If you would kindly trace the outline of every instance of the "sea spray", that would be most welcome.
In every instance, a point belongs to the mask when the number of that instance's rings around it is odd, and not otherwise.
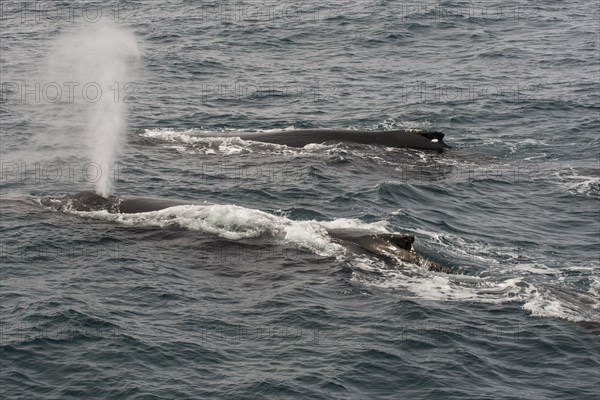
[[[90,163],[86,169],[87,179],[95,184],[95,192],[105,197],[111,194],[116,160],[124,143],[127,127],[127,97],[134,85],[132,77],[132,67],[141,54],[133,31],[109,22],[101,22],[93,24],[87,24],[69,29],[63,33],[54,41],[50,52],[48,66],[48,76],[51,82],[62,89],[60,105],[65,117],[64,106],[70,110],[62,124],[65,129],[72,129],[79,126],[84,131],[79,133],[87,145]],[[77,113],[83,113],[84,124],[77,122],[82,117]]]

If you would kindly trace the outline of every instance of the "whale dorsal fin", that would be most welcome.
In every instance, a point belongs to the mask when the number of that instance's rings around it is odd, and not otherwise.
[[[435,140],[440,141],[445,137],[444,133],[437,131],[418,131],[419,134],[429,139],[430,140]]]
[[[411,250],[414,242],[414,236],[408,235],[397,234],[391,233],[393,234],[381,234],[373,235],[375,239],[385,240],[405,250]]]

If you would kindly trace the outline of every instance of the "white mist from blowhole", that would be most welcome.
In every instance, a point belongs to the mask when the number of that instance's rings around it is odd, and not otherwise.
[[[88,150],[90,180],[94,183],[96,193],[106,198],[113,192],[113,178],[115,174],[115,163],[124,145],[127,131],[127,99],[136,85],[132,80],[132,68],[140,57],[140,48],[132,31],[109,22],[99,22],[94,24],[87,24],[70,29],[58,37],[53,43],[48,64],[48,76],[56,80],[63,88],[61,103],[66,103],[72,116],[73,125],[77,125],[76,121],[81,118],[77,113],[82,112],[84,121],[82,136]],[[70,121],[61,121],[62,126],[68,126]]]

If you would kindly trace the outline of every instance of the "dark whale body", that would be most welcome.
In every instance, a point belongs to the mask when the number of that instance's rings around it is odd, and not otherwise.
[[[105,198],[92,191],[84,191],[71,196],[66,196],[62,198],[43,198],[39,200],[41,204],[59,211],[100,211],[105,210],[110,213],[121,214],[138,213],[156,211],[176,206],[195,204],[189,201],[142,197],[121,198],[113,195]],[[350,243],[368,252],[387,258],[395,258],[421,266],[432,271],[448,273],[454,273],[451,269],[435,264],[419,255],[413,248],[414,236],[391,233],[365,235],[364,232],[332,229],[327,232],[333,239],[346,243]]]
[[[139,197],[120,198],[113,195],[105,198],[92,191],[83,191],[71,196],[66,196],[60,199],[50,198],[42,198],[40,201],[42,205],[50,207],[60,211],[66,211],[70,210],[87,212],[94,211],[106,210],[110,213],[136,213],[156,211],[171,207],[194,204],[192,202],[180,200],[171,200],[155,198]]]
[[[455,274],[453,270],[447,267],[431,262],[416,252],[413,246],[414,240],[414,236],[394,233],[389,234],[385,233],[364,235],[364,233],[358,232],[339,230],[329,230],[328,232],[331,237],[343,241],[352,243],[369,252],[387,258],[395,258],[403,261],[422,266],[431,271]]]
[[[171,200],[151,198],[141,197],[132,197],[128,198],[122,199],[119,205],[119,213],[135,213],[156,211],[170,207],[193,204],[191,202],[187,202],[180,200]]]
[[[425,131],[408,129],[404,130],[382,131],[366,131],[343,129],[308,129],[304,130],[295,130],[274,132],[256,133],[244,135],[242,139],[285,145],[293,147],[303,147],[309,144],[331,142],[345,142],[361,144],[378,145],[390,147],[440,151],[450,148],[443,140],[444,134],[437,131]]]

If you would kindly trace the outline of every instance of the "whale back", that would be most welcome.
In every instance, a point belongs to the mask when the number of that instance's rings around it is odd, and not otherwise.
[[[81,211],[100,211],[105,210],[111,213],[122,213],[127,214],[157,211],[171,207],[196,204],[189,201],[142,197],[136,197],[120,198],[116,196],[103,197],[91,191],[83,191],[71,196],[66,196],[62,198],[43,198],[39,200],[42,205],[54,208],[58,211],[72,210]],[[371,253],[388,258],[393,258],[412,263],[433,271],[455,273],[450,269],[434,263],[422,257],[413,249],[414,236],[410,235],[390,233],[366,234],[362,231],[331,229],[327,231],[332,238],[353,244]]]
[[[79,211],[86,212],[106,210],[113,213],[118,212],[119,198],[115,196],[103,197],[92,191],[83,191],[71,196],[66,196],[61,198],[47,197],[39,199],[40,204],[58,211]]]
[[[194,204],[193,202],[180,200],[170,200],[157,198],[139,197],[134,197],[120,198],[113,195],[106,197],[101,196],[92,191],[83,191],[73,195],[60,198],[53,198],[49,197],[40,199],[40,203],[45,206],[50,207],[59,211],[65,211],[70,210],[83,212],[98,211],[106,210],[110,213],[135,213],[156,211],[175,206]]]
[[[443,141],[444,135],[442,132],[432,131],[410,130],[378,131],[371,131],[328,129],[306,129],[304,130],[296,130],[261,133],[252,134],[243,136],[244,139],[270,143],[286,145],[292,147],[303,147],[309,144],[331,142],[344,142],[362,144],[369,144],[382,145],[391,147],[420,149],[431,150],[440,150],[451,148]]]
[[[123,198],[120,203],[118,212],[123,213],[136,213],[158,211],[166,208],[185,205],[189,205],[193,204],[192,202],[180,200],[171,200],[155,198],[141,197],[131,197],[127,198]]]
[[[438,264],[426,259],[415,251],[413,245],[415,236],[392,233],[372,234],[365,235],[357,232],[340,230],[330,230],[329,233],[333,238],[352,243],[369,252],[385,258],[393,258],[420,266],[431,271],[454,274],[457,273],[450,268]]]
[[[353,243],[363,249],[375,254],[387,256],[397,256],[403,252],[408,252],[412,250],[412,245],[414,241],[414,236],[410,235],[405,235],[393,233],[369,234],[364,234],[364,232],[359,232],[351,230],[337,230],[333,229],[328,231],[329,235],[335,239]]]

